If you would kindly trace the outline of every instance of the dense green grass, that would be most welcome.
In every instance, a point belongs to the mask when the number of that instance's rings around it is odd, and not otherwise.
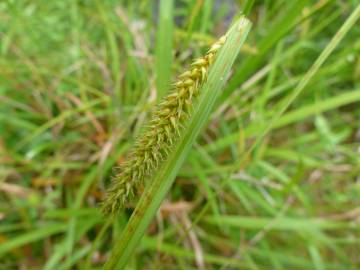
[[[356,8],[357,1],[214,1],[173,1],[159,4],[155,1],[78,0],[44,1],[9,0],[0,2],[0,269],[100,269],[108,257],[115,241],[123,229],[135,204],[114,220],[103,217],[98,208],[114,167],[126,158],[126,152],[150,115],[157,98],[165,94],[169,83],[227,29],[233,16],[245,10],[254,26],[233,69],[233,73],[206,128],[192,149],[166,199],[131,261],[128,269],[358,269],[360,265],[360,47],[359,20],[350,30],[312,76],[310,69],[340,28]]]

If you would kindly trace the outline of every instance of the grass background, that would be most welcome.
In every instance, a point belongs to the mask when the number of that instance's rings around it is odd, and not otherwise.
[[[112,168],[124,160],[129,147],[150,115],[153,104],[168,91],[170,82],[227,29],[234,15],[245,11],[254,25],[234,69],[233,73],[206,128],[191,151],[167,198],[138,248],[128,268],[135,269],[358,269],[360,265],[360,53],[360,28],[355,25],[289,109],[274,124],[273,129],[262,138],[263,131],[330,40],[356,6],[357,1],[287,1],[283,0],[269,1],[114,1],[86,0],[43,1],[9,0],[0,2],[0,269],[100,269],[110,252],[113,241],[123,229],[131,213],[131,209],[123,211],[116,220],[103,217],[97,206],[111,177]],[[261,142],[248,154],[259,137]],[[223,177],[235,169],[237,173]]]

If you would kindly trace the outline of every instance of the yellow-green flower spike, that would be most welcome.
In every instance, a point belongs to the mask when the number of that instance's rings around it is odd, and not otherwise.
[[[219,50],[225,42],[226,37],[224,36],[214,43],[205,56],[197,59],[192,64],[190,70],[185,72],[178,76],[178,80],[173,86],[173,91],[160,102],[155,111],[153,117],[150,121],[148,127],[136,141],[125,162],[120,166],[119,171],[112,179],[112,183],[107,193],[103,206],[103,211],[107,213],[114,213],[125,206],[143,186],[145,184],[145,180],[150,178],[153,173],[158,169],[162,161],[166,159],[172,147],[180,135],[181,129],[184,129],[184,123],[189,117],[194,99],[200,94],[200,88],[206,80],[210,66]]]

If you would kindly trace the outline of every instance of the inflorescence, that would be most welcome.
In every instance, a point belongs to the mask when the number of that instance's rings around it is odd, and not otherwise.
[[[186,121],[190,116],[194,100],[200,93],[200,88],[207,79],[209,68],[213,61],[218,51],[225,42],[226,37],[224,36],[214,43],[204,57],[196,59],[191,65],[191,69],[178,76],[178,81],[174,84],[172,93],[162,99],[161,103],[157,107],[146,129],[136,141],[125,162],[121,165],[113,179],[102,206],[105,213],[115,213],[120,209],[125,207],[128,201],[132,199],[137,192],[143,187],[146,179],[151,177],[153,173],[157,170],[163,161],[166,160],[173,146],[176,142],[180,135],[181,131],[186,126]]]

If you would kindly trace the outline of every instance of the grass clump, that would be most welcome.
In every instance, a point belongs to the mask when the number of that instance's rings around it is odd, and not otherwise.
[[[55,1],[37,0],[0,1],[0,269],[61,269],[101,269],[116,250],[130,250],[126,269],[293,269],[338,270],[359,269],[360,128],[360,32],[358,16],[358,1],[313,0],[166,1],[71,0]],[[171,81],[187,67],[189,59],[198,59],[227,30],[235,14],[244,13],[254,24],[229,74],[229,83],[219,88],[216,107],[197,118],[179,120],[181,137],[171,128],[174,149],[162,155],[160,165],[134,187],[134,196],[127,197],[125,205],[120,201],[115,219],[103,214],[99,206],[106,198],[113,174],[112,168],[124,166],[130,158],[136,138],[141,138],[154,115],[154,103],[164,101]],[[193,96],[189,116],[195,116],[198,105],[205,111],[211,102],[204,87],[210,80],[211,67],[198,97]],[[192,132],[201,119],[205,119],[204,127],[184,155],[178,156],[185,148]],[[213,68],[220,55],[221,49],[216,55]],[[127,203],[137,197],[137,203]],[[163,181],[165,172],[169,181]],[[120,242],[133,244],[121,246]]]

